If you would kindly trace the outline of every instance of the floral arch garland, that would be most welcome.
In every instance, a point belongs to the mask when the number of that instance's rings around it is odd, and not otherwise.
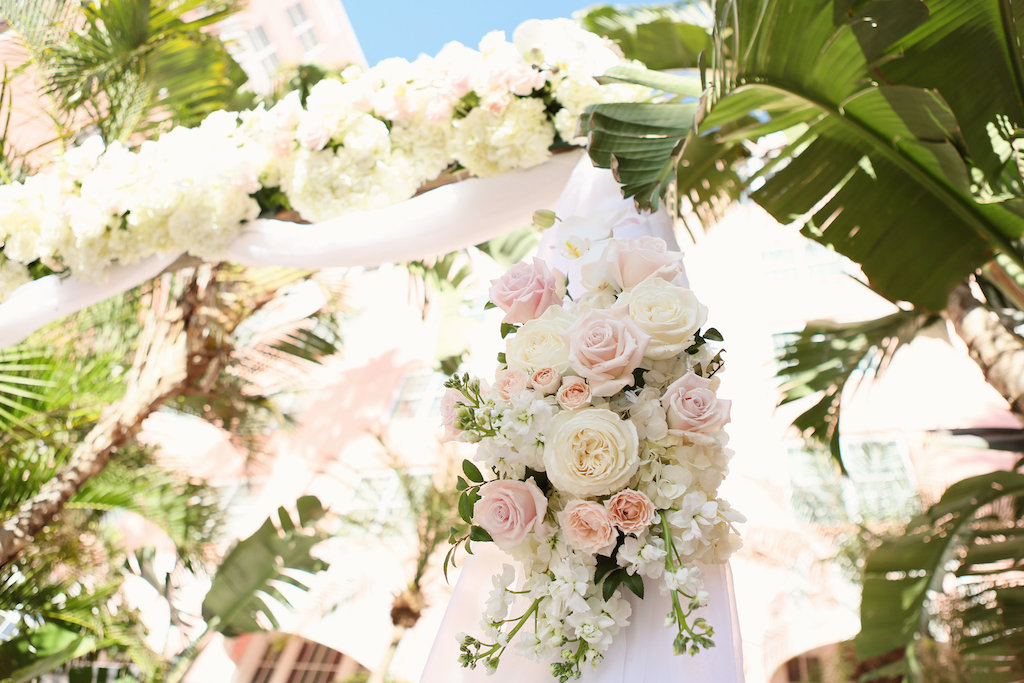
[[[606,40],[565,19],[524,22],[509,43],[501,31],[486,35],[476,50],[451,42],[434,57],[386,60],[365,71],[355,66],[312,87],[304,107],[295,91],[271,107],[239,112],[216,112],[194,128],[178,128],[133,150],[93,138],[70,150],[45,171],[0,190],[0,345],[15,343],[41,325],[154,276],[183,253],[210,260],[234,260],[250,265],[350,266],[368,246],[365,265],[423,257],[434,242],[449,251],[481,241],[479,233],[445,240],[443,224],[485,218],[488,206],[511,189],[505,173],[540,167],[532,181],[517,191],[531,211],[556,197],[575,157],[549,162],[553,151],[586,143],[575,135],[579,116],[589,104],[644,99],[649,91],[625,83],[600,84],[595,78],[623,61],[620,53]],[[433,191],[415,198],[416,206],[401,208],[426,183],[455,168],[475,177],[457,192]],[[420,243],[392,253],[399,234],[383,225],[420,220]],[[283,209],[294,210],[314,226],[259,219]]]

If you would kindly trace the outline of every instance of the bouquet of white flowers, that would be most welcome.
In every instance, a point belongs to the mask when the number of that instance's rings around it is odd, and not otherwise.
[[[668,623],[678,630],[673,649],[679,654],[713,646],[713,627],[693,613],[707,602],[698,563],[723,563],[739,544],[734,524],[743,518],[716,495],[731,455],[723,429],[730,418],[730,402],[716,396],[723,355],[708,343],[722,340],[715,328],[704,328],[708,311],[683,284],[682,253],[670,251],[660,238],[590,240],[574,237],[563,241],[572,262],[570,281],[538,260],[517,265],[491,284],[489,304],[506,312],[501,330],[506,345],[492,386],[464,374],[451,377],[443,406],[450,437],[478,444],[476,462],[464,460],[459,511],[469,530],[463,534],[453,531],[446,569],[459,545],[492,541],[519,564],[519,575],[509,564],[494,579],[494,589],[485,608],[482,637],[460,636],[462,666],[495,668],[514,636],[525,655],[554,661],[551,671],[561,682],[580,675],[583,662],[597,663],[632,614],[624,589],[642,598],[652,583],[669,596]]]

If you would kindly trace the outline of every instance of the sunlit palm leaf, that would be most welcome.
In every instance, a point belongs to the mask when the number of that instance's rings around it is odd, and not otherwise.
[[[938,317],[915,310],[897,312],[879,319],[855,323],[811,322],[798,334],[785,335],[777,357],[777,378],[782,382],[783,404],[810,397],[818,400],[792,423],[805,435],[829,446],[832,457],[843,467],[839,439],[840,407],[844,393],[854,390],[860,381],[874,377],[883,371],[898,348],[911,340],[922,328],[935,321]]]
[[[161,527],[175,544],[179,556],[189,564],[201,554],[204,546],[214,540],[222,518],[215,492],[207,486],[151,465],[140,467],[129,467],[122,465],[110,465],[98,476],[89,480],[68,502],[66,509],[83,509],[103,512],[116,511],[134,512]]]
[[[229,106],[246,77],[220,40],[200,30],[236,12],[238,2],[147,0],[115,0],[81,5],[80,14],[65,13],[69,19],[58,27],[64,31],[42,28],[35,13],[25,11],[20,3],[0,0],[0,9],[14,12],[12,26],[26,26],[22,36],[46,82],[46,90],[66,113],[83,107],[108,139],[125,139],[135,131],[152,129],[169,117],[175,122],[192,126],[212,111]]]
[[[614,41],[622,50],[626,58],[639,60],[652,69],[661,70],[694,67],[701,52],[710,50],[711,44],[710,29],[713,23],[713,14],[708,2],[690,2],[657,7],[617,7],[602,5],[589,8],[579,18],[584,28]]]

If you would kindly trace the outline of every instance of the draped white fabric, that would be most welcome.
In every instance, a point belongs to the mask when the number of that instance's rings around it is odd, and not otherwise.
[[[375,210],[349,213],[318,224],[302,225],[274,220],[257,220],[247,224],[239,238],[228,249],[224,259],[248,266],[283,266],[299,268],[320,268],[344,266],[375,266],[383,263],[427,259],[491,239],[529,224],[534,209],[553,207],[570,173],[584,152],[577,150],[555,156],[541,166],[489,178],[475,178],[438,188],[398,204]],[[154,256],[138,263],[112,268],[102,283],[87,282],[75,277],[49,276],[24,285],[0,305],[0,348],[15,344],[40,327],[153,278],[178,258],[176,254]]]
[[[644,601],[628,594],[633,610],[629,626],[621,633],[596,670],[585,668],[582,683],[743,683],[743,659],[730,571],[727,565],[703,565],[702,570],[710,603],[699,612],[715,630],[715,647],[693,656],[673,654],[674,628],[665,627],[665,617],[669,610],[669,598],[651,586]],[[472,671],[458,666],[458,633],[478,634],[484,605],[491,588],[491,577],[511,560],[490,544],[477,544],[463,569],[419,683],[471,683],[489,681],[541,682],[552,679],[548,666],[517,655],[514,644],[507,649],[495,674],[487,675],[481,667]],[[669,213],[637,214],[608,171],[594,169],[585,158],[577,165],[556,207],[558,217],[618,214],[614,236],[623,240],[649,235],[665,238],[671,248],[677,248]],[[571,272],[572,265],[560,254],[554,241],[554,230],[547,231],[537,254],[564,272]]]

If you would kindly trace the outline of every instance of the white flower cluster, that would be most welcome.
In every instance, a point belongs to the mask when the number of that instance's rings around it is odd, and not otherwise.
[[[442,406],[450,437],[479,444],[476,459],[482,468],[467,462],[461,508],[472,540],[491,539],[520,565],[519,588],[511,566],[497,579],[485,612],[482,638],[463,637],[461,662],[493,668],[514,635],[522,652],[554,662],[552,671],[560,680],[576,675],[582,663],[596,663],[628,621],[631,607],[622,594],[627,588],[643,597],[645,579],[670,596],[676,652],[693,652],[713,645],[711,626],[693,613],[708,602],[698,564],[724,562],[740,544],[734,525],[743,518],[717,495],[731,456],[724,427],[730,419],[730,402],[716,396],[721,357],[707,341],[722,339],[712,328],[701,332],[708,311],[682,283],[682,257],[658,238],[612,239],[613,222],[601,219],[563,221],[555,243],[566,245],[573,257],[568,278],[538,261],[518,264],[491,285],[490,301],[505,312],[502,332],[507,341],[493,385],[487,386],[466,376],[452,378]]]
[[[471,175],[486,176],[536,165],[546,160],[557,137],[573,144],[578,116],[591,103],[638,100],[647,92],[631,85],[600,85],[593,78],[623,60],[612,44],[567,20],[531,21],[519,26],[511,43],[499,31],[486,35],[476,50],[451,42],[435,57],[422,56],[413,62],[391,58],[367,70],[351,66],[337,79],[325,79],[311,89],[304,108],[296,91],[271,107],[236,113],[216,112],[195,129],[177,128],[132,152],[116,142],[106,147],[95,138],[70,151],[47,170],[22,182],[0,187],[0,298],[25,274],[18,266],[40,262],[49,268],[99,280],[112,262],[131,263],[154,253],[184,251],[212,260],[237,235],[243,223],[260,214],[256,192],[279,190],[306,220],[321,221],[349,211],[385,207],[413,196],[419,187],[449,168],[464,167]]]

